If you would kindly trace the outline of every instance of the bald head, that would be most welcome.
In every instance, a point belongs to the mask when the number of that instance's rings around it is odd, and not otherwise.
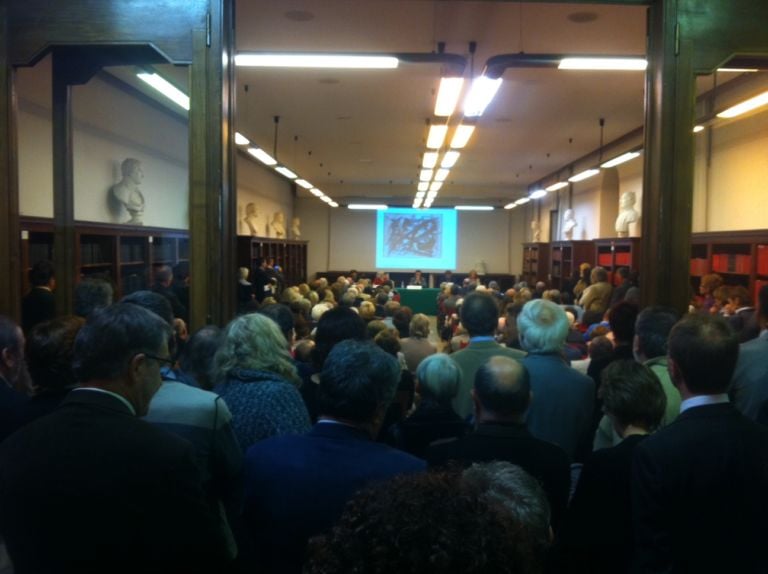
[[[476,405],[476,414],[479,421],[483,419],[507,420],[518,420],[522,418],[530,402],[530,382],[528,372],[521,363],[508,357],[496,356],[488,360],[476,373],[474,384],[474,393]]]

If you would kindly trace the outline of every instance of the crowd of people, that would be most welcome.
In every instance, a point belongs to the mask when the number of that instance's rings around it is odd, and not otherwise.
[[[755,308],[744,288],[724,286],[717,276],[704,276],[699,297],[685,315],[664,307],[638,307],[638,279],[623,268],[614,274],[584,265],[562,290],[519,283],[505,291],[474,273],[460,284],[447,272],[438,298],[436,321],[401,305],[396,287],[383,272],[370,279],[356,273],[289,286],[270,262],[260,260],[256,268],[239,270],[240,313],[227,326],[186,331],[186,279],[158,266],[152,290],[133,292],[115,303],[109,282],[90,278],[77,284],[74,316],[50,316],[55,282],[49,265],[37,265],[21,325],[0,318],[0,572],[276,572],[342,573],[619,572],[765,572],[768,557],[762,542],[768,493],[768,288],[762,288]],[[426,284],[418,272],[411,285]]]

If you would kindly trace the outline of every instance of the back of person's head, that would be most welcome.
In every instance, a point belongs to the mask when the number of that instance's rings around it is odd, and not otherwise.
[[[609,358],[613,353],[613,344],[609,338],[603,334],[604,335],[598,335],[590,339],[588,353],[590,358],[594,361]]]
[[[635,325],[638,314],[638,308],[635,304],[625,301],[620,301],[611,307],[608,314],[608,319],[614,338],[617,343],[621,343],[630,344],[634,338],[635,332]]]
[[[296,361],[301,363],[310,364],[312,359],[311,355],[315,345],[315,342],[311,339],[300,339],[294,347],[294,357]]]
[[[619,267],[616,272],[618,276],[622,281],[625,280],[629,279],[630,275],[630,271],[629,268],[625,267]]]
[[[210,373],[213,359],[221,341],[222,334],[221,329],[214,325],[206,325],[191,335],[184,346],[179,359],[180,367],[185,373],[193,377],[202,388],[209,389],[213,387],[210,377]]]
[[[715,273],[711,273],[703,276],[700,283],[700,289],[706,293],[712,294],[714,290],[723,285],[723,280],[721,276]]]
[[[540,299],[527,302],[517,318],[517,323],[521,347],[528,352],[545,353],[552,353],[561,351],[567,337],[569,326],[568,320],[563,309],[552,302]]]
[[[474,395],[484,411],[503,418],[517,418],[522,416],[529,406],[531,390],[529,373],[521,363],[508,357],[496,356],[488,360],[477,370],[474,381]]]
[[[332,348],[338,343],[346,339],[365,340],[367,336],[366,323],[355,311],[347,307],[336,307],[324,313],[318,322],[315,337],[315,347],[313,351],[313,363],[316,369],[321,369]]]
[[[601,267],[595,267],[591,272],[590,276],[592,283],[603,282],[607,281],[608,277],[608,274],[605,268]]]
[[[430,325],[428,317],[425,314],[417,313],[412,318],[409,325],[409,336],[417,338],[428,338],[430,331]]]
[[[28,335],[26,341],[26,359],[30,376],[37,392],[42,391],[60,389],[74,385],[77,381],[72,369],[73,354],[75,338],[85,322],[82,317],[72,316],[65,316],[42,323],[37,324]]]
[[[656,429],[660,424],[666,408],[666,397],[658,378],[650,368],[632,360],[612,361],[602,372],[599,395],[603,402],[603,411],[623,427],[632,425],[650,432]]]
[[[397,360],[370,342],[352,339],[347,339],[336,344],[326,358],[320,377],[318,389],[318,409],[320,414],[356,423],[372,423],[377,415],[387,407],[394,397],[399,380],[401,370]]]
[[[367,331],[367,337],[372,340],[381,332],[389,328],[385,322],[381,320],[373,320],[368,323],[366,327]]]
[[[454,360],[444,353],[435,353],[422,360],[417,367],[416,374],[420,394],[424,397],[431,397],[442,403],[449,403],[457,394],[462,376],[461,371]]]
[[[401,349],[401,345],[399,337],[395,331],[391,329],[387,329],[376,334],[373,340],[377,346],[392,356],[397,357]]]
[[[190,266],[188,261],[181,261],[174,265],[172,274],[175,280],[179,282],[185,282],[189,279],[190,273]]]
[[[155,313],[139,305],[125,303],[121,302],[93,312],[78,333],[75,341],[73,355],[73,371],[78,381],[85,383],[116,380],[127,373],[133,357],[140,353],[159,354],[171,335],[171,326]]]
[[[213,360],[212,377],[215,384],[225,383],[230,376],[236,376],[241,371],[268,371],[294,383],[299,383],[298,375],[289,350],[289,345],[278,325],[270,318],[261,314],[253,313],[240,316],[229,323],[225,329]]]
[[[113,290],[112,286],[108,281],[98,278],[85,278],[77,284],[75,288],[74,303],[74,314],[81,317],[86,318],[96,309],[107,307],[113,303]]]
[[[682,378],[692,394],[716,394],[726,392],[735,368],[739,350],[738,338],[731,328],[721,317],[696,314],[686,316],[672,328],[669,339],[669,357],[676,367],[671,370],[674,379],[677,370],[678,378]]]
[[[495,504],[496,500],[470,476],[466,479],[455,473],[443,471],[402,476],[374,485],[359,492],[349,501],[338,523],[326,537],[315,539],[310,546],[310,558],[305,571],[309,574],[352,572],[359,574],[374,574],[385,572],[432,574],[506,574],[519,573],[536,574],[542,572],[542,562],[535,538],[530,528],[519,522],[511,512]]]
[[[735,302],[742,306],[751,306],[751,297],[749,291],[745,287],[740,285],[732,286],[729,292],[729,299]]]
[[[400,302],[393,300],[386,302],[384,307],[385,317],[393,317],[396,311],[400,309]]]
[[[263,306],[256,312],[270,318],[278,325],[286,340],[291,343],[293,339],[294,329],[295,324],[294,320],[294,316],[290,309],[285,304],[274,304]]]
[[[536,546],[536,553],[541,556],[550,544],[550,531],[551,509],[547,495],[537,479],[532,476],[519,466],[506,461],[494,461],[483,463],[475,463],[462,473],[462,482],[477,489],[490,506],[506,513],[534,537],[532,541]]]
[[[362,319],[366,321],[372,321],[376,315],[376,307],[372,302],[368,301],[361,301],[359,309],[359,314]]]
[[[392,319],[393,326],[396,328],[401,337],[408,337],[410,323],[413,316],[413,312],[410,307],[402,306],[394,312]]]
[[[640,353],[644,356],[645,360],[667,355],[669,333],[680,318],[679,312],[671,308],[657,306],[645,308],[638,314],[635,325],[635,332]]]
[[[377,293],[375,297],[375,301],[376,305],[383,306],[385,306],[389,300],[388,294],[384,291],[382,290]]]
[[[29,278],[31,285],[36,287],[47,286],[54,277],[54,266],[52,262],[48,260],[40,260],[33,265],[29,272]]]
[[[465,297],[461,306],[460,313],[461,322],[471,337],[482,336],[492,336],[494,333],[498,324],[499,310],[497,300],[491,295],[487,293],[478,292],[474,292]]]
[[[167,323],[172,326],[174,319],[172,307],[168,299],[161,294],[145,290],[140,290],[132,293],[122,298],[120,302],[134,305],[142,307],[156,314]]]
[[[166,284],[173,280],[173,273],[171,267],[167,265],[161,265],[155,269],[154,274],[156,284]]]

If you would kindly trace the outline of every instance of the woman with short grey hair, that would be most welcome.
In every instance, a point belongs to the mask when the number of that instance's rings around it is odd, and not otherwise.
[[[436,353],[437,351],[436,347],[427,340],[430,333],[430,324],[429,319],[425,314],[417,313],[411,319],[409,325],[409,336],[401,339],[401,351],[405,358],[408,368],[414,375],[420,363],[427,357]]]

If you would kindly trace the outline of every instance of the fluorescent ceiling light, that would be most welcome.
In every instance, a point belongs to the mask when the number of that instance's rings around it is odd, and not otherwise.
[[[436,116],[445,117],[449,116],[453,113],[459,98],[464,80],[462,77],[441,78],[436,101],[434,115]]]
[[[444,182],[447,178],[450,172],[450,170],[443,168],[437,170],[435,174],[434,179],[436,182]]]
[[[433,193],[437,193],[441,188],[443,184],[443,182],[437,181],[433,182],[432,182],[429,189],[430,193],[435,192]]]
[[[311,194],[317,197],[321,197],[324,195],[322,191],[316,188],[313,188],[309,190]]]
[[[438,157],[438,152],[432,151],[434,152],[425,152],[423,156],[422,167],[426,169],[430,169],[435,167],[437,163]]]
[[[758,69],[742,68],[718,68],[717,70],[718,72],[741,73],[753,73],[758,72]]]
[[[558,69],[577,70],[593,70],[634,71],[644,71],[647,67],[647,60],[640,58],[591,58],[575,57],[561,59]]]
[[[429,187],[429,182],[427,181],[420,181],[417,186],[418,193],[419,192],[426,192]]]
[[[447,125],[431,125],[429,131],[426,146],[430,149],[437,149],[441,148],[445,139],[447,133],[448,127]]]
[[[250,142],[247,138],[238,132],[236,132],[235,135],[235,144],[238,145],[248,145]]]
[[[281,165],[276,167],[275,166],[275,170],[289,179],[296,179],[298,176],[288,168],[284,166]]]
[[[430,190],[427,194],[427,201],[432,200],[438,195],[437,191],[435,190]]]
[[[425,197],[426,191],[418,191],[415,196],[416,198],[417,199],[421,199]]]
[[[443,157],[441,164],[441,168],[451,168],[455,165],[458,160],[460,156],[460,152],[456,151],[447,151]]]
[[[389,207],[385,204],[349,204],[346,208],[353,210],[385,210]]]
[[[175,86],[156,73],[147,73],[143,72],[137,74],[137,77],[149,85],[169,99],[187,111],[190,109],[190,98]]]
[[[454,209],[456,210],[477,211],[491,211],[495,208],[493,206],[473,205],[456,205]]]
[[[271,166],[277,165],[277,161],[273,158],[265,151],[259,148],[252,147],[247,149],[248,153],[266,165]]]
[[[517,206],[516,202],[513,202],[506,204],[504,207],[505,210],[507,210],[515,208]]]
[[[461,149],[466,146],[475,129],[475,125],[459,125],[455,131],[451,142],[450,147],[454,149]]]
[[[768,104],[768,90],[756,96],[731,107],[722,112],[718,113],[717,116],[721,118],[733,118]]]
[[[599,173],[599,169],[589,169],[573,176],[568,179],[569,182],[579,182],[587,179]]]
[[[477,117],[482,115],[486,108],[490,103],[501,85],[502,78],[491,79],[484,76],[480,76],[474,80],[467,96],[464,102],[464,115],[467,117]]]
[[[422,204],[422,200],[420,199],[415,199],[412,206],[414,208],[420,208]]]
[[[432,178],[433,174],[433,170],[429,169],[422,169],[420,172],[420,177],[419,175],[420,182],[429,182]]]
[[[600,165],[601,168],[610,168],[624,163],[636,158],[640,156],[640,152],[627,152]]]
[[[296,179],[295,183],[304,188],[305,189],[312,189],[314,186],[306,180],[304,179]]]
[[[545,188],[547,192],[555,191],[563,188],[568,186],[568,182],[558,182],[556,183],[551,185]]]
[[[329,204],[328,205],[334,208],[336,208],[340,205],[335,201],[331,201],[327,203]]]
[[[517,205],[522,205],[527,203],[531,200],[530,199],[529,197],[522,197],[514,202],[516,206]]]
[[[329,204],[333,201],[329,196],[324,195],[320,197],[321,201],[322,201]]]
[[[699,133],[703,131],[704,131],[705,127],[702,125],[695,125],[693,129],[693,133]]]
[[[390,69],[397,68],[399,63],[397,58],[390,56],[380,56],[341,54],[286,54],[272,53],[254,54],[242,53],[235,56],[235,62],[236,66],[259,67],[304,68],[338,68],[361,69]]]
[[[533,199],[538,199],[543,197],[547,195],[547,191],[543,189],[539,189],[534,191],[530,193],[530,198]]]

